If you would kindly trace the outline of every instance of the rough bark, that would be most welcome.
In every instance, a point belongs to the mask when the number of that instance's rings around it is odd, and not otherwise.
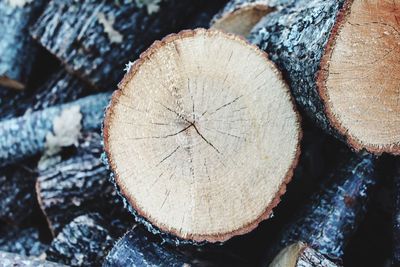
[[[290,245],[285,248],[277,255],[273,261],[269,266],[272,267],[335,267],[339,266],[332,262],[320,253],[316,251],[307,245],[301,242],[297,242],[291,245]]]
[[[393,251],[393,257],[392,261],[394,266],[399,266],[400,264],[400,161],[398,158],[396,164],[396,169],[394,177],[394,198],[393,225],[393,246],[394,244]]]
[[[103,225],[103,221],[100,215],[96,214],[90,214],[88,215],[83,215],[76,218],[63,228],[62,232],[53,240],[49,248],[46,252],[46,259],[52,261],[72,266],[100,266],[107,253],[114,243],[114,239]]]
[[[18,165],[0,169],[0,220],[12,224],[18,224],[30,215],[31,215],[35,207],[36,195],[34,190],[34,186],[36,178],[36,171],[27,166],[19,165]]]
[[[18,267],[58,267],[65,266],[52,262],[48,261],[44,261],[38,258],[22,256],[22,255],[0,251],[0,266],[3,267],[7,267],[11,266]]]
[[[48,81],[37,89],[30,92],[27,91],[19,92],[8,90],[0,90],[0,120],[7,119],[24,115],[26,113],[39,110],[53,106],[76,100],[87,95],[92,91],[90,87],[71,75],[67,73],[64,69],[60,69],[48,79]]]
[[[0,82],[1,85],[16,89],[24,89],[30,73],[36,49],[33,41],[29,34],[29,26],[32,24],[39,14],[47,0],[23,1],[5,0],[0,2]]]
[[[77,149],[76,153],[64,160],[58,159],[59,155],[47,159],[50,163],[46,169],[40,171],[36,186],[36,190],[40,206],[47,219],[53,235],[57,235],[65,225],[78,216],[92,212],[99,212],[102,216],[115,219],[123,215],[125,211],[122,202],[118,196],[112,184],[108,180],[109,176],[109,172],[99,159],[102,152],[101,136],[96,133],[89,133],[81,141]],[[130,222],[132,225],[132,220],[126,220],[126,223]]]
[[[21,117],[5,120],[0,122],[0,166],[12,163],[40,153],[46,150],[54,150],[58,146],[66,146],[74,144],[79,136],[79,130],[88,131],[100,128],[104,110],[109,100],[110,96],[109,92],[90,96],[62,105],[52,107],[31,113]]]
[[[251,42],[257,45],[268,53],[270,58],[275,62],[282,71],[289,83],[293,95],[296,101],[299,105],[307,114],[311,118],[321,127],[326,131],[342,139],[331,125],[325,113],[324,105],[318,92],[315,77],[320,65],[324,50],[340,9],[341,9],[345,0],[299,0],[291,7],[272,13],[265,17],[253,31],[250,38]]]
[[[144,4],[137,5],[143,1],[104,1],[86,0],[82,2],[53,0],[47,7],[31,31],[32,35],[38,42],[61,60],[69,70],[84,78],[97,87],[110,89],[115,87],[123,75],[124,64],[134,59],[148,46],[155,40],[171,32],[177,31],[184,22],[185,18],[192,15],[202,1],[181,1],[177,0],[159,1],[148,1]]]
[[[350,159],[333,173],[322,186],[321,191],[313,196],[309,203],[305,205],[293,222],[287,225],[282,232],[277,245],[271,249],[268,254],[270,259],[275,256],[278,251],[290,244],[297,241],[303,241],[319,252],[331,258],[340,260],[343,255],[344,249],[347,243],[365,216],[368,201],[377,182],[375,171],[375,158],[368,154],[352,155]]]
[[[139,229],[135,228],[125,234],[114,246],[107,256],[103,264],[103,267],[141,266],[174,266],[178,267],[186,266],[190,266],[189,260],[182,255],[167,249],[159,244],[148,239],[145,234],[141,233]]]
[[[21,255],[28,256],[39,256],[47,249],[47,245],[43,244],[39,239],[39,231],[35,228],[31,228],[21,229],[16,227],[6,226],[2,226],[2,228],[0,231],[0,250],[13,253],[17,253]]]

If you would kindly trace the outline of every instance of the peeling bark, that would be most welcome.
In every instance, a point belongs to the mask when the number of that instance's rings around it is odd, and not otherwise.
[[[30,113],[24,116],[7,120],[0,121],[0,166],[16,162],[31,156],[44,152],[46,148],[46,144],[47,136],[54,131],[54,122],[62,113],[71,109],[77,107],[82,115],[81,126],[83,131],[87,131],[100,129],[102,119],[104,110],[110,98],[110,93],[103,93],[83,98],[66,104],[65,104]],[[67,124],[63,130],[69,130]]]

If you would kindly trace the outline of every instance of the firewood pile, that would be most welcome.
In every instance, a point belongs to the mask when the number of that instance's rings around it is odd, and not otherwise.
[[[103,0],[0,0],[0,266],[270,266],[275,267],[400,266],[400,79],[400,1],[373,0]]]

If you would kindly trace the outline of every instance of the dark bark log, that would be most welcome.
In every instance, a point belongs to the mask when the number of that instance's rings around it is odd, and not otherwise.
[[[22,91],[24,92],[17,92],[8,90],[6,91],[0,89],[0,120],[21,116],[27,113],[76,100],[79,98],[86,96],[93,91],[90,87],[76,78],[69,74],[63,69],[61,69],[54,74],[53,74],[45,84],[32,92]]]
[[[393,257],[392,261],[394,266],[400,266],[400,161],[398,158],[396,164],[396,169],[394,177],[394,198],[393,225],[393,246],[394,244],[393,251]]]
[[[27,166],[19,165],[17,166],[11,166],[7,168],[2,168],[0,171],[0,220],[12,224],[18,224],[26,218],[30,216],[34,210],[35,206],[36,196],[34,188],[36,177],[36,171]]]
[[[0,262],[1,262],[0,266],[4,266],[4,267],[8,266],[21,267],[60,267],[65,266],[53,262],[45,261],[42,260],[38,258],[28,257],[13,253],[11,253],[0,251]]]
[[[251,42],[257,45],[268,53],[270,58],[274,61],[283,72],[287,79],[291,88],[293,95],[300,106],[318,125],[328,132],[338,136],[336,132],[331,126],[327,117],[324,111],[324,105],[318,93],[315,79],[315,75],[318,70],[323,53],[338,13],[345,0],[316,0],[312,1],[304,0],[299,0],[293,7],[281,10],[270,14],[261,21],[249,38]]]
[[[284,248],[275,258],[273,262],[270,265],[270,267],[337,267],[339,266],[332,262],[320,253],[316,251],[307,245],[301,242],[297,242]]]
[[[85,131],[100,129],[104,109],[110,98],[110,93],[104,93],[90,96],[65,104],[30,113],[25,116],[12,119],[6,120],[0,122],[0,164],[1,166],[15,162],[40,153],[46,150],[54,150],[55,146],[68,146],[76,142],[80,130]]]
[[[31,228],[21,229],[16,227],[4,226],[0,231],[1,236],[0,239],[0,250],[3,251],[15,253],[26,256],[39,256],[47,249],[47,245],[43,244],[39,239],[39,231],[35,228]]]
[[[299,213],[293,222],[287,225],[282,232],[277,245],[270,250],[268,261],[272,259],[278,251],[290,244],[297,241],[303,241],[321,253],[333,259],[340,259],[343,255],[344,249],[347,243],[365,216],[368,201],[372,194],[377,181],[375,173],[375,158],[368,154],[352,155],[350,159],[333,173],[322,186],[321,191],[313,196],[311,200]]]
[[[210,3],[206,3],[204,9],[199,9],[197,13],[193,16],[189,20],[185,25],[183,28],[187,29],[204,28],[208,28],[211,20],[216,13],[226,4],[227,0],[218,0],[214,1],[206,1]]]
[[[97,214],[90,214],[88,215],[83,215],[76,218],[63,228],[62,232],[55,238],[46,253],[46,259],[52,261],[73,266],[100,266],[107,253],[112,246],[115,240],[110,235],[108,230],[104,227],[102,218]]]
[[[135,4],[142,1],[101,1],[87,0],[78,3],[72,0],[64,1],[54,0],[48,6],[33,28],[31,33],[35,39],[63,62],[69,70],[82,77],[97,87],[110,89],[114,88],[124,75],[124,64],[130,60],[134,60],[140,53],[156,39],[158,39],[171,32],[177,31],[184,21],[192,15],[202,1],[181,1],[177,0],[159,1],[148,1],[142,8]]]
[[[122,227],[123,234],[128,227],[133,225],[133,219],[128,215],[128,211],[124,209],[123,204],[116,192],[112,183],[108,181],[109,176],[109,172],[99,159],[102,152],[102,144],[101,136],[96,133],[91,133],[84,137],[77,148],[77,151],[70,157],[64,160],[57,162],[56,156],[49,159],[50,164],[45,170],[41,170],[36,185],[36,190],[40,206],[47,219],[53,235],[57,235],[65,225],[78,216],[92,212],[98,212],[104,217],[108,218],[112,221],[126,214],[129,219],[123,218],[126,224]]]
[[[29,27],[34,21],[40,13],[47,0],[24,1],[6,0],[0,2],[0,81],[0,85],[16,89],[24,89],[30,73],[36,49],[33,41],[29,34]]]
[[[103,264],[103,267],[141,266],[175,266],[179,267],[186,266],[190,266],[189,260],[182,255],[174,251],[169,250],[159,244],[148,239],[145,234],[141,232],[137,227],[124,235],[114,246],[106,258]]]

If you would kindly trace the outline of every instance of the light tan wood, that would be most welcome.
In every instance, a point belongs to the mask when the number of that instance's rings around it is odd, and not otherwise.
[[[231,12],[224,15],[213,23],[211,26],[211,28],[222,30],[226,32],[232,33],[247,37],[250,33],[254,26],[266,15],[274,9],[266,5],[258,3],[253,3],[241,7]]]
[[[236,36],[223,33],[219,31],[198,29],[194,31],[186,31],[166,37],[163,41],[157,42],[132,66],[119,87],[106,114],[104,130],[105,149],[112,169],[123,194],[137,211],[154,225],[166,232],[174,234],[181,238],[199,241],[223,241],[235,235],[250,231],[262,220],[267,218],[285,190],[285,185],[290,179],[299,154],[299,142],[301,135],[298,116],[294,108],[288,87],[283,81],[279,72],[262,51]]]
[[[370,151],[400,153],[400,0],[355,0],[350,8],[350,12],[339,31],[328,65],[329,73],[326,83],[325,97],[328,110],[335,125],[342,133],[347,135],[354,146],[359,149],[366,148]]]

